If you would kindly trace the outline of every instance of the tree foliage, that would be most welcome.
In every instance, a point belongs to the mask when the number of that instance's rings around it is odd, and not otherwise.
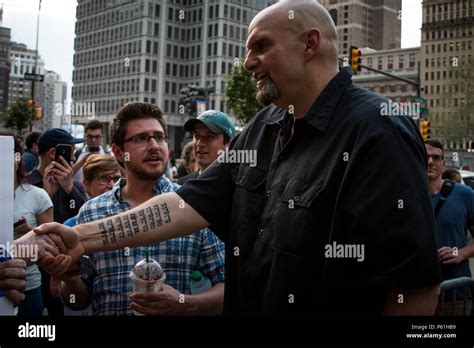
[[[4,123],[4,127],[14,130],[20,135],[24,130],[29,128],[34,117],[34,111],[28,107],[28,99],[24,98],[19,98],[15,100],[1,116],[2,122]]]
[[[252,74],[243,68],[243,61],[239,60],[232,73],[226,78],[226,104],[233,112],[236,118],[244,124],[248,123],[263,106],[256,100],[257,88],[256,81],[252,79]]]

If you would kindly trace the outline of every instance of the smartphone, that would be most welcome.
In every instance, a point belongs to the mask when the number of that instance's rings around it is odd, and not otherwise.
[[[61,164],[63,163],[60,160],[60,156],[64,158],[69,164],[71,161],[72,150],[71,145],[67,144],[58,144],[56,146],[55,161]]]
[[[100,152],[100,147],[88,147],[88,151],[92,153],[96,153]]]

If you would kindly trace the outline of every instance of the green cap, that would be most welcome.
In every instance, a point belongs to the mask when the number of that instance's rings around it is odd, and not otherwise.
[[[224,113],[219,111],[213,110],[209,110],[202,113],[196,118],[191,119],[187,121],[184,125],[184,129],[189,132],[192,132],[198,122],[202,123],[213,133],[226,133],[231,140],[235,135],[235,126],[232,120]]]
[[[202,277],[202,275],[200,271],[196,270],[192,272],[192,280],[197,281],[199,281]]]

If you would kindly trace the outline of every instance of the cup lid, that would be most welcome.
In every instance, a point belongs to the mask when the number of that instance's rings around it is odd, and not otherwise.
[[[147,258],[149,259],[144,259],[138,262],[134,267],[131,273],[137,278],[144,280],[158,280],[163,279],[165,275],[163,270],[160,264],[155,260],[151,258]]]

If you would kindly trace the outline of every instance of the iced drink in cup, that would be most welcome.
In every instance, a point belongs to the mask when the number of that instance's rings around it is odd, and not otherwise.
[[[129,275],[132,280],[133,284],[133,292],[139,293],[142,292],[158,292],[161,288],[161,284],[165,281],[166,277],[165,274],[160,265],[157,261],[151,258],[147,258],[140,261],[136,264],[132,270]],[[134,311],[134,315],[141,316],[144,314]]]

